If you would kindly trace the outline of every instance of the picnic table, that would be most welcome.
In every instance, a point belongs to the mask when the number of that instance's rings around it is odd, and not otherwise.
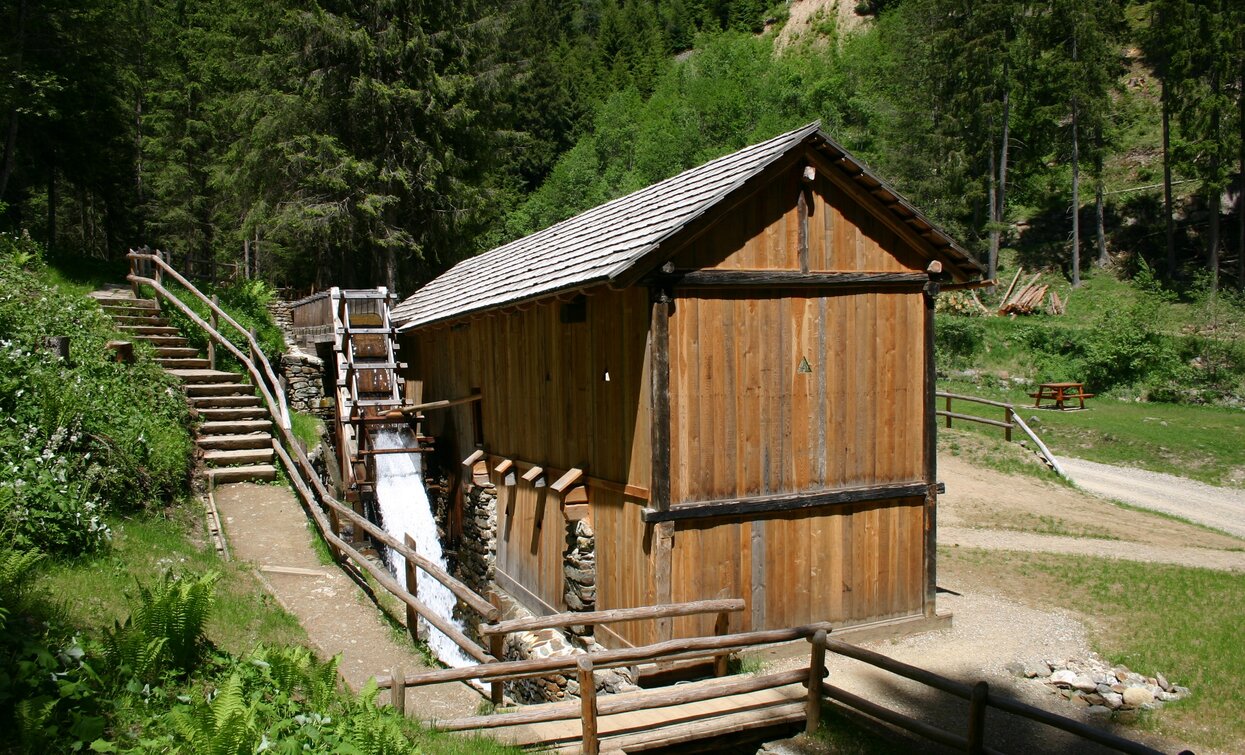
[[[1065,409],[1065,401],[1074,399],[1079,401],[1079,409],[1085,409],[1085,398],[1092,398],[1094,394],[1084,392],[1084,383],[1072,382],[1040,383],[1037,392],[1027,394],[1035,399],[1035,408],[1041,408],[1043,401],[1054,401],[1054,408],[1061,411]]]

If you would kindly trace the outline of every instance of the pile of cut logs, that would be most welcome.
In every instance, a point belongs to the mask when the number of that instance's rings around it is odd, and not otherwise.
[[[1034,274],[1021,288],[1016,287],[1023,269],[1018,269],[1007,291],[1002,299],[1002,304],[997,311],[1001,315],[1036,314],[1044,311],[1049,314],[1060,315],[1066,311],[1066,303],[1054,292],[1049,290],[1049,285],[1039,285],[1037,282],[1041,274]],[[1049,302],[1047,295],[1049,291]]]

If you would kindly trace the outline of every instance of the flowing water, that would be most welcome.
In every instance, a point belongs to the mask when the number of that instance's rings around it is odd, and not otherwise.
[[[422,457],[418,454],[377,454],[375,458],[377,499],[385,530],[400,541],[409,533],[416,542],[416,551],[444,568],[446,564],[438,537],[436,525],[422,478]],[[420,569],[416,569],[418,598],[434,612],[461,629],[462,623],[452,618],[456,599],[450,590]],[[441,661],[452,667],[461,667],[475,664],[452,640],[420,618],[419,623],[426,632],[428,645]],[[380,430],[373,435],[374,448],[381,449],[410,447],[416,444],[408,432],[396,430]],[[405,587],[405,562],[399,554],[387,547],[387,561],[398,582]]]

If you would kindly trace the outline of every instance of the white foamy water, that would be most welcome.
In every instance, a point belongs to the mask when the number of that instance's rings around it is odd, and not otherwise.
[[[377,500],[383,520],[384,529],[400,541],[409,533],[415,541],[417,552],[442,567],[446,565],[436,526],[422,478],[422,457],[417,454],[377,454],[375,458]],[[452,617],[456,599],[450,590],[417,567],[417,597],[435,613],[460,629],[463,625]],[[429,647],[441,661],[452,667],[464,667],[476,663],[451,640],[421,617],[418,622],[425,631]],[[396,430],[380,430],[373,435],[374,448],[381,449],[411,447],[416,443],[409,433]],[[394,549],[386,548],[387,561],[398,582],[406,587],[404,560]]]

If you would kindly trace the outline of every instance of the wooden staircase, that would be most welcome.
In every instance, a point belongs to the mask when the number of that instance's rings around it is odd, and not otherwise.
[[[274,458],[271,415],[251,385],[238,373],[217,370],[162,316],[156,300],[135,298],[128,288],[108,288],[91,294],[117,324],[118,329],[137,341],[147,342],[155,348],[158,361],[169,374],[179,379],[189,402],[200,419],[196,443],[202,454],[206,476],[210,484],[250,481],[270,481],[276,478]]]

